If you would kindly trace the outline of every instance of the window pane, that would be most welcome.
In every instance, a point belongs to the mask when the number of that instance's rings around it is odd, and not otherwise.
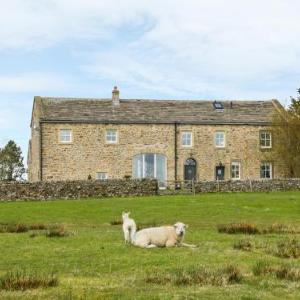
[[[117,131],[115,130],[107,130],[106,135],[106,140],[109,142],[116,142],[117,140]]]
[[[183,132],[182,135],[182,145],[185,146],[191,146],[192,144],[192,133],[190,132]]]
[[[166,160],[164,156],[159,154],[157,154],[156,157],[156,177],[160,183],[166,180]]]
[[[157,178],[159,182],[167,180],[166,179],[166,158],[164,155],[158,154],[139,154],[141,155],[136,155],[133,159],[133,178]]]
[[[215,135],[215,145],[219,147],[224,147],[225,145],[225,136],[224,132],[217,132]]]
[[[272,172],[271,163],[265,162],[267,163],[262,163],[261,166],[261,178],[269,179],[272,178]]]
[[[240,164],[237,162],[233,162],[231,166],[231,177],[234,179],[239,179],[240,177]]]
[[[133,177],[136,178],[142,178],[143,176],[143,155],[138,155],[134,157],[133,162]]]
[[[64,130],[60,130],[60,141],[63,142],[71,142],[71,130],[67,130],[63,129]]]
[[[100,180],[106,180],[108,176],[107,177],[107,173],[102,172],[98,172],[97,175],[97,179]]]
[[[271,147],[271,133],[269,132],[261,132],[260,135],[260,143],[261,147]]]
[[[154,178],[154,154],[145,154],[144,157],[144,177],[147,178]]]

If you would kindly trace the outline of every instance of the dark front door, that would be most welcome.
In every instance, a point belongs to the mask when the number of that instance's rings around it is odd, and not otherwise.
[[[196,161],[194,159],[190,158],[191,159],[187,159],[184,165],[184,180],[196,180]]]
[[[225,167],[223,166],[217,166],[216,169],[216,180],[224,180],[225,172]]]

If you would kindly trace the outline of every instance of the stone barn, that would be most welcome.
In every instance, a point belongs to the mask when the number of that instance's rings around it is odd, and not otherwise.
[[[115,86],[110,99],[82,99],[72,98],[34,97],[31,125],[31,138],[29,143],[28,164],[30,181],[84,180],[89,178],[101,180],[119,178],[157,178],[162,184],[174,180],[225,180],[260,179],[269,179],[284,176],[280,162],[269,159],[269,154],[276,145],[272,138],[270,127],[273,114],[282,107],[277,100],[263,101],[240,101],[236,100],[212,101],[120,99],[118,90]]]

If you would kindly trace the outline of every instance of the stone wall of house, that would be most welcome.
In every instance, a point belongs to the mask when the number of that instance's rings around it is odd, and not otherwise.
[[[41,113],[41,98],[39,97],[35,97],[33,107],[31,125],[30,123],[31,131],[31,135],[29,143],[27,162],[29,171],[28,174],[28,180],[32,182],[39,181],[40,179],[40,135],[41,133],[39,121]]]
[[[109,179],[121,179],[132,175],[133,156],[143,153],[151,153],[164,154],[167,159],[167,180],[174,180],[175,170],[175,128],[174,124],[73,124],[43,123],[41,128],[42,136],[42,181],[85,180],[90,176],[95,180],[97,172],[106,172]],[[225,166],[225,179],[231,179],[230,169],[232,161],[238,161],[241,165],[241,181],[248,178],[255,179],[260,179],[260,163],[265,160],[269,160],[270,150],[262,150],[259,145],[259,132],[267,128],[262,126],[238,125],[178,125],[177,132],[177,166],[178,180],[184,180],[184,162],[189,158],[193,158],[197,163],[197,180],[215,180],[215,169],[220,163]],[[73,142],[65,145],[59,142],[59,129],[72,129]],[[184,130],[191,130],[193,134],[193,147],[181,147],[181,135]],[[215,131],[225,131],[226,143],[225,148],[216,148],[214,142]],[[105,140],[106,129],[115,129],[118,133],[118,142],[114,144],[107,144]],[[273,161],[273,177],[283,177],[282,168],[278,161]],[[32,161],[37,158],[34,153]]]
[[[25,183],[16,182],[10,183],[0,183],[0,200],[4,201],[5,200],[11,201],[20,200],[40,200],[63,199],[76,199],[89,197],[93,197],[97,198],[102,197],[125,196],[140,196],[153,195],[157,194],[157,180],[142,180],[117,180],[95,181],[92,180],[88,181],[43,182]]]
[[[238,181],[234,180],[222,181],[207,181],[199,182],[195,183],[195,193],[222,192],[258,192],[281,191],[300,191],[300,179],[274,179],[272,180],[250,180]]]
[[[96,180],[96,172],[102,172],[107,173],[109,179],[121,179],[125,177],[132,176],[132,162],[135,155],[143,153],[154,153],[167,155],[167,173],[169,178],[174,178],[174,126],[170,125],[142,125],[136,124],[132,125],[102,124],[48,124],[43,124],[42,132],[43,132],[42,150],[43,180],[86,180],[89,175]],[[61,129],[72,129],[72,143],[66,144],[59,143],[59,133]],[[116,144],[110,144],[105,141],[105,134],[108,129],[117,130],[118,140]]]

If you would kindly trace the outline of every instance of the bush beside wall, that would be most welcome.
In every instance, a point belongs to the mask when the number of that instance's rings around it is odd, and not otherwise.
[[[128,196],[140,196],[153,195],[157,194],[157,180],[123,180],[87,181],[73,181],[51,182],[37,182],[33,183],[23,182],[6,182],[0,183],[0,200],[40,200],[63,199],[74,199],[92,197],[98,198],[101,197]]]

